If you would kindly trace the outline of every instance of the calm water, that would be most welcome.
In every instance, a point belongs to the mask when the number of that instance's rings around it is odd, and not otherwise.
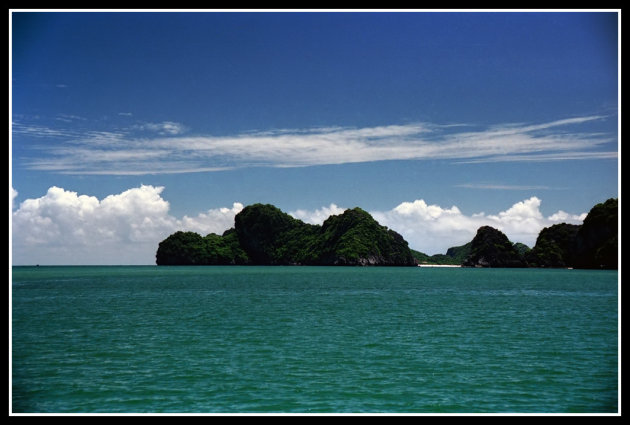
[[[278,267],[13,267],[12,291],[12,412],[176,412],[183,413],[300,412],[447,412],[618,413],[618,279],[616,271],[500,269]]]

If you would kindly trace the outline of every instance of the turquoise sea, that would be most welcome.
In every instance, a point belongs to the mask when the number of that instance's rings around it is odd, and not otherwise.
[[[12,267],[11,401],[13,413],[161,413],[618,413],[618,271],[523,269],[286,267],[169,267],[143,266],[63,267]]]

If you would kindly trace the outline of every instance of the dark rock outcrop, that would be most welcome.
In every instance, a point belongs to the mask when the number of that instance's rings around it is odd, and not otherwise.
[[[210,234],[204,238],[193,232],[177,232],[160,243],[156,255],[156,264],[161,265],[178,265],[183,264],[198,265],[221,264],[296,265],[397,266],[413,266],[417,264],[407,243],[401,235],[379,224],[370,214],[359,208],[350,209],[339,215],[329,217],[321,226],[308,224],[292,217],[272,205],[256,204],[247,207],[235,216],[235,228],[227,231],[221,236]]]
[[[526,267],[527,265],[520,254],[504,233],[490,226],[484,226],[479,228],[476,235],[471,242],[470,254],[464,261],[462,265],[466,267]]]
[[[576,238],[581,225],[561,223],[542,229],[537,238],[534,248],[525,255],[525,257],[530,267],[572,267],[575,261],[576,247]]]
[[[453,264],[453,262],[470,267],[540,267],[606,269],[617,269],[619,252],[618,237],[618,198],[611,198],[604,202],[596,205],[590,210],[582,225],[562,223],[542,229],[538,236],[535,246],[530,250],[526,245],[519,243],[510,243],[506,236],[499,231],[487,226],[480,228],[473,241],[463,246],[450,248],[446,254],[437,254],[429,257],[425,254],[415,252],[417,258],[421,257],[424,264]]]
[[[566,267],[596,269],[618,269],[618,200],[611,198],[605,202],[595,205],[589,212],[582,225],[575,225],[563,223],[543,229],[538,236],[535,247],[526,256],[528,263],[533,267]]]
[[[381,225],[367,212],[359,208],[346,210],[343,214],[329,217],[323,224],[314,244],[316,254],[309,262],[313,264],[348,265],[412,266],[417,264],[407,243],[401,235]]]
[[[573,267],[577,268],[593,268],[618,269],[618,198],[611,198],[604,202],[596,205],[590,210],[588,214],[576,235],[575,259]]]

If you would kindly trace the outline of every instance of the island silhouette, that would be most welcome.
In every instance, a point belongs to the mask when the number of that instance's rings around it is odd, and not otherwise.
[[[481,226],[472,241],[462,246],[449,248],[445,254],[427,255],[409,248],[408,242],[397,232],[379,224],[369,213],[358,207],[346,210],[341,214],[331,216],[320,225],[304,223],[270,204],[257,203],[246,207],[235,216],[235,226],[220,235],[212,233],[204,236],[188,231],[175,232],[159,243],[155,258],[158,265],[316,265],[339,266],[407,266],[430,265],[460,265],[464,267],[537,267],[611,269],[618,269],[618,198],[613,198],[593,206],[581,225],[562,223],[542,229],[532,249],[521,243],[512,243],[504,233],[490,226]]]

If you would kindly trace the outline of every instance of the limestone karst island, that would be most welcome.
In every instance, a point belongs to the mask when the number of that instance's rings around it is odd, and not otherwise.
[[[520,243],[513,243],[500,231],[488,226],[480,227],[472,241],[462,246],[449,248],[446,253],[430,256],[411,249],[401,235],[381,225],[368,213],[360,208],[348,209],[342,214],[329,217],[322,225],[307,224],[268,204],[256,204],[248,206],[235,216],[235,226],[220,235],[211,233],[204,237],[196,233],[179,231],[169,236],[159,244],[156,255],[157,265],[300,265],[377,266],[458,265],[466,267],[537,267],[611,269],[618,269],[618,199],[612,198],[593,207],[581,225],[561,223],[541,230],[533,248]]]

